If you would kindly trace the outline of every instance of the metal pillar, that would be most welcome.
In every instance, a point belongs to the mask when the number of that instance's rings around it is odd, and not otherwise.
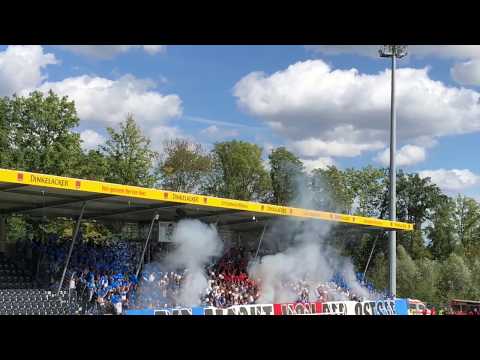
[[[395,78],[396,56],[396,52],[394,49],[393,53],[391,67],[392,65],[391,88],[391,116],[390,147],[390,221],[396,221],[396,165],[395,161],[396,143],[396,119],[395,96]],[[394,298],[396,295],[396,230],[389,231],[389,295]]]
[[[158,214],[155,214],[153,218],[152,219],[151,225],[145,243],[142,253],[141,257],[140,257],[136,272],[137,279],[144,259],[146,250],[149,243],[155,220],[158,220],[159,216]]]
[[[60,292],[64,281],[64,280],[69,263],[74,246],[78,233],[80,229],[80,225],[83,217],[84,212],[87,202],[83,202],[81,209],[76,225],[69,251],[63,271],[59,286],[57,293],[58,296]]]
[[[256,260],[258,256],[259,250],[261,246],[262,241],[267,227],[268,223],[265,223],[265,224],[262,231],[259,241],[259,242],[255,256],[255,260]]]
[[[370,262],[375,248],[376,247],[376,243],[378,239],[378,237],[376,237],[373,244],[370,254],[365,267],[362,278],[362,282],[365,279],[366,273],[368,269],[369,265]]]

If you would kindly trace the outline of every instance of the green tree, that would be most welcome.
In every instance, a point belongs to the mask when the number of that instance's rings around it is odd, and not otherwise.
[[[206,192],[214,195],[242,200],[250,200],[263,201],[266,197],[270,188],[270,183],[268,174],[263,165],[261,157],[262,149],[257,145],[242,141],[233,140],[226,142],[216,143],[212,152],[213,158],[213,168],[208,182],[205,188]]]
[[[418,270],[416,265],[403,246],[399,245],[397,248],[397,291],[398,297],[403,297],[407,298],[412,296],[415,292],[416,286],[417,274]]]
[[[418,174],[406,174],[399,171],[397,183],[397,218],[401,221],[409,222],[414,224],[414,230],[407,233],[399,233],[399,243],[404,244],[410,255],[415,259],[427,256],[427,251],[422,227],[427,220],[431,220],[434,210],[441,201],[446,198],[436,184],[432,184],[430,178],[420,178]]]
[[[204,152],[200,144],[196,144],[184,139],[176,139],[167,141],[164,145],[164,157],[158,167],[161,179],[161,186],[166,189],[182,192],[199,192],[205,182],[207,176],[212,168],[212,160],[210,155]]]
[[[447,258],[455,249],[457,245],[457,241],[455,233],[454,212],[454,203],[450,198],[445,197],[437,204],[433,213],[430,224],[426,229],[430,241],[428,246],[431,253],[435,259],[443,260]]]
[[[472,275],[470,270],[465,262],[464,258],[454,253],[452,253],[442,264],[440,272],[439,286],[438,287],[440,298],[443,304],[447,304],[451,299],[456,298],[464,299],[467,298],[471,291],[471,287]]]
[[[107,128],[109,137],[104,145],[100,146],[101,152],[107,157],[107,166],[108,172],[105,180],[110,182],[124,184],[150,187],[154,185],[156,181],[156,177],[153,170],[154,161],[158,158],[158,154],[150,148],[151,141],[143,135],[141,130],[137,125],[132,115],[129,115],[124,122],[121,123],[119,131],[116,131],[112,128]]]
[[[59,97],[51,91],[46,95],[40,92],[33,92],[27,97],[19,97],[15,95],[11,98],[4,98],[0,107],[4,124],[8,124],[7,133],[9,141],[8,149],[9,161],[11,166],[22,170],[67,176],[74,176],[77,169],[76,165],[81,151],[79,134],[72,131],[79,123],[73,100],[69,101],[67,97]]]
[[[300,178],[302,177],[304,169],[303,164],[294,154],[290,152],[284,147],[273,149],[269,156],[270,170],[270,175],[273,193],[273,202],[280,205],[289,205],[297,196]]]
[[[344,171],[340,170],[334,166],[329,166],[325,169],[316,169],[312,171],[311,180],[311,184],[312,190],[315,196],[315,207],[322,210],[345,213],[351,213],[355,195],[353,185]]]
[[[354,169],[349,169],[345,170],[345,175],[355,194],[353,213],[357,215],[383,218],[385,214],[382,210],[381,205],[383,200],[383,196],[388,190],[386,180],[388,176],[386,169],[378,169],[371,166],[364,167],[366,168],[356,170]]]
[[[411,297],[413,297],[424,300],[428,303],[433,304],[438,306],[440,302],[438,295],[439,268],[440,266],[438,261],[424,258],[425,259],[419,259],[416,261],[417,271],[417,275],[415,285],[415,290]]]
[[[469,268],[471,272],[472,277],[471,278],[471,286],[470,290],[469,295],[468,295],[470,299],[480,299],[480,260],[478,256],[477,256],[473,258],[472,257],[469,263]]]
[[[99,150],[89,150],[88,152],[81,155],[78,171],[80,178],[85,179],[100,181],[105,181],[109,174],[109,165],[108,158]]]
[[[389,267],[388,262],[388,258],[384,252],[379,252],[377,256],[374,259],[372,265],[368,271],[366,275],[367,279],[369,279],[375,287],[376,289],[383,290],[387,289],[388,285]]]
[[[11,166],[11,151],[8,139],[9,127],[10,124],[7,119],[8,98],[0,98],[0,167],[3,167],[7,168]]]
[[[466,257],[479,255],[478,250],[480,243],[480,206],[475,200],[461,195],[458,195],[455,201],[455,212],[454,214],[455,228],[458,238],[459,243],[464,247]]]

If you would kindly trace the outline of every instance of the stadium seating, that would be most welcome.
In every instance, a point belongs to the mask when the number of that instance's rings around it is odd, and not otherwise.
[[[32,278],[29,272],[19,267],[13,262],[2,254],[0,254],[0,289],[11,289],[15,288],[20,289],[29,289],[33,288]]]
[[[0,315],[63,315],[74,314],[78,312],[79,307],[77,303],[68,301],[68,291],[61,291],[59,295],[51,291],[42,289],[35,289],[31,276],[26,270],[22,269],[9,259],[0,253]]]
[[[0,315],[66,315],[78,313],[78,305],[74,303],[69,303],[67,297],[68,297],[66,292],[61,292],[60,296],[48,290],[36,289],[9,289],[5,290],[0,290]]]

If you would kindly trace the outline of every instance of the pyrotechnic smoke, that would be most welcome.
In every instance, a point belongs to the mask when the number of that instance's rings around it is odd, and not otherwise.
[[[139,293],[139,302],[148,304],[150,299],[157,303],[170,303],[173,301],[176,305],[187,306],[185,307],[197,306],[201,304],[201,299],[207,288],[207,276],[205,272],[205,266],[209,264],[213,258],[221,255],[223,248],[223,243],[220,238],[216,228],[212,225],[208,225],[196,220],[186,219],[178,222],[172,235],[172,241],[175,245],[175,249],[171,252],[160,262],[148,264],[145,269],[148,272],[156,270],[164,272],[181,272],[185,271],[180,291],[174,295],[174,299],[166,299],[156,287],[150,288],[146,283],[141,287]],[[155,279],[156,282],[161,279]]]
[[[222,255],[223,243],[220,238],[216,228],[212,225],[208,225],[196,220],[187,220],[179,221],[173,233],[173,241],[177,247],[165,259],[165,264],[170,268],[186,268],[187,270],[183,283],[177,298],[177,303],[187,306],[196,306],[201,304],[201,298],[205,293],[207,286],[207,276],[205,272],[205,266],[209,264],[212,258]]]
[[[356,279],[353,266],[350,260],[340,255],[327,241],[329,232],[334,224],[316,220],[280,219],[271,225],[265,236],[265,245],[280,251],[274,255],[267,255],[260,259],[250,262],[248,271],[249,276],[260,281],[261,293],[258,303],[283,303],[296,301],[298,294],[288,286],[284,286],[285,283],[304,283],[308,288],[310,300],[316,298],[315,289],[318,284],[325,283],[331,280],[334,274],[340,274],[354,294],[364,297],[368,297],[368,291],[361,286]],[[313,209],[315,195],[307,185],[304,177],[297,180],[298,195],[294,202],[296,206]],[[335,300],[347,300],[343,292],[339,291],[334,293]],[[329,199],[319,199],[324,201]]]

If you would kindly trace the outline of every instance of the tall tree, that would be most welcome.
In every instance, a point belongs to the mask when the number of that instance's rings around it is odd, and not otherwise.
[[[451,198],[445,197],[436,205],[429,224],[426,229],[427,235],[429,242],[428,246],[430,251],[434,258],[441,260],[445,259],[454,251],[458,244],[455,233],[454,212],[454,203]]]
[[[400,171],[398,174],[397,187],[397,218],[401,221],[406,221],[414,224],[414,231],[407,233],[399,233],[399,243],[403,243],[411,256],[415,259],[427,255],[422,226],[431,218],[436,207],[445,197],[438,186],[432,183],[430,178],[422,178],[417,174],[406,174]]]
[[[274,203],[282,205],[289,205],[297,196],[300,178],[303,174],[304,168],[303,163],[292,153],[284,147],[273,149],[269,156],[270,170],[270,175],[272,186]]]
[[[454,214],[455,228],[458,238],[459,243],[462,245],[466,252],[466,257],[470,256],[479,255],[477,250],[480,246],[480,206],[475,200],[461,195],[458,195],[455,201],[455,212]]]
[[[444,304],[448,303],[451,299],[456,298],[464,299],[467,298],[471,291],[471,287],[472,275],[470,270],[465,262],[464,258],[456,254],[452,253],[442,264],[440,272],[439,289],[440,298]]]
[[[242,141],[233,140],[226,142],[216,143],[213,150],[213,168],[208,183],[205,188],[208,193],[220,196],[242,200],[253,200],[260,201],[264,200],[269,190],[270,186],[269,176],[263,165],[261,157],[262,149],[257,145]]]
[[[414,292],[409,296],[421,299],[431,304],[439,305],[440,300],[438,297],[438,292],[439,270],[440,265],[438,261],[423,258],[425,259],[419,259],[415,262],[417,267],[417,275]]]
[[[51,91],[45,95],[40,92],[33,92],[27,97],[19,97],[15,95],[11,98],[4,98],[0,107],[4,125],[8,124],[7,133],[9,144],[8,148],[11,166],[22,170],[68,176],[76,175],[76,165],[81,151],[79,134],[72,131],[79,123],[73,100],[69,101],[67,97],[59,97]]]
[[[346,213],[351,213],[355,195],[353,185],[349,180],[344,171],[341,170],[334,166],[329,166],[325,169],[314,169],[311,176],[312,189],[315,196],[315,207],[322,210]]]
[[[9,126],[10,124],[7,119],[7,110],[8,98],[0,98],[0,167],[11,167],[11,151],[8,140]]]
[[[409,255],[403,246],[397,246],[397,287],[398,297],[411,297],[415,290],[417,277],[417,267],[415,263]]]
[[[388,191],[386,182],[385,181],[388,176],[386,169],[378,169],[371,166],[368,166],[361,169],[345,169],[345,175],[352,188],[355,195],[352,212],[361,216],[366,216],[383,218],[386,215],[382,212],[381,205],[383,198],[383,194]]]
[[[108,174],[105,180],[116,183],[150,187],[154,185],[156,180],[153,169],[154,162],[157,158],[158,154],[150,148],[151,141],[144,136],[141,130],[136,123],[132,115],[129,115],[124,122],[121,123],[119,131],[116,131],[112,128],[107,128],[109,137],[104,145],[99,147],[107,159]]]
[[[196,144],[184,139],[174,139],[168,141],[164,144],[163,159],[160,161],[158,169],[161,177],[161,186],[166,189],[182,192],[199,192],[203,185],[208,174],[212,168],[212,160],[210,155],[204,152],[200,144]]]
[[[109,171],[108,164],[109,166],[108,158],[99,150],[94,150],[92,149],[82,155],[80,159],[79,170],[78,168],[79,177],[83,179],[87,179],[99,181],[105,181],[109,175]]]

